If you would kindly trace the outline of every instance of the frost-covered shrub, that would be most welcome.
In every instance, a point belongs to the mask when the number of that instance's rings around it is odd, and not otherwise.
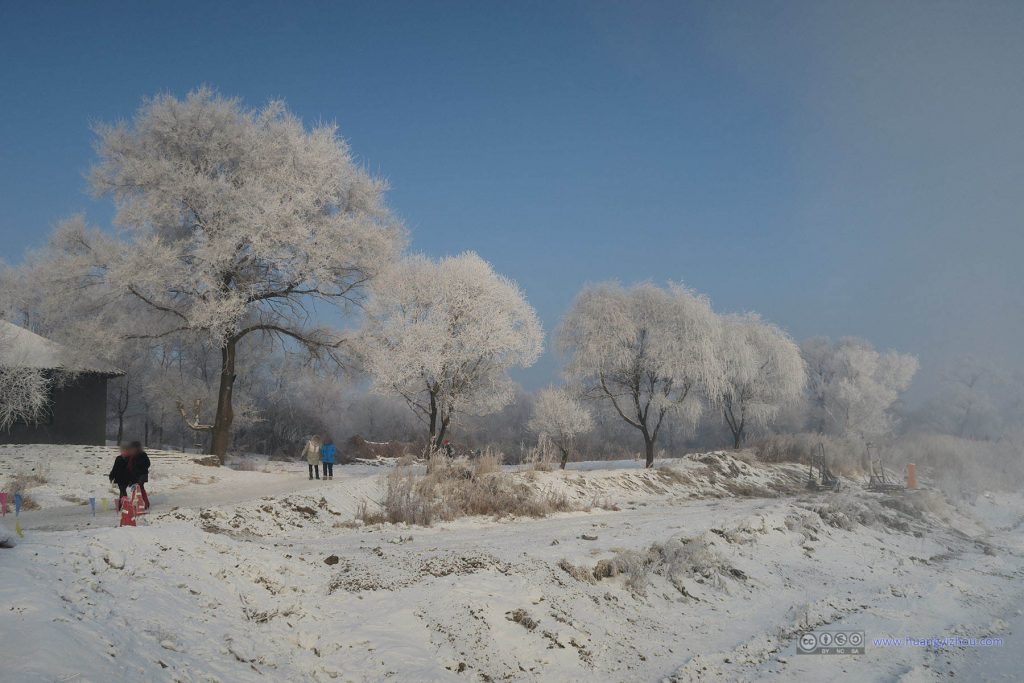
[[[879,520],[878,510],[865,499],[846,494],[831,495],[823,501],[809,504],[806,508],[819,515],[824,523],[829,526],[846,530],[853,530],[857,525],[872,526]]]
[[[731,566],[728,562],[714,547],[712,542],[705,538],[687,539],[673,538],[662,544],[653,544],[643,551],[626,550],[616,553],[612,558],[599,561],[593,570],[594,577],[600,579],[624,575],[626,588],[639,594],[644,594],[652,574],[663,577],[682,594],[690,596],[683,579],[691,579],[720,587],[725,587],[724,580],[728,578],[742,580],[747,577],[743,572]]]
[[[424,525],[473,515],[541,517],[554,512],[571,510],[571,505],[563,494],[542,490],[519,474],[501,470],[499,456],[491,455],[470,461],[462,459],[454,460],[441,456],[432,457],[425,472],[410,466],[398,466],[385,477],[384,496],[378,510],[365,507],[358,516],[368,523],[383,521]]]

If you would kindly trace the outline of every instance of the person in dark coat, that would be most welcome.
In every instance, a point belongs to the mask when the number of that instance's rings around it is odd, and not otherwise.
[[[144,506],[144,510],[148,510],[150,505],[145,485],[148,481],[151,462],[149,456],[143,449],[142,444],[138,441],[134,441],[130,445],[135,454],[133,461],[136,477],[135,483],[139,485],[139,490]]]
[[[120,511],[121,499],[127,496],[127,489],[133,485],[138,484],[145,510],[149,508],[149,501],[144,486],[148,479],[150,460],[139,442],[133,442],[127,446],[122,447],[108,476],[110,481],[118,486],[119,492],[116,507]]]

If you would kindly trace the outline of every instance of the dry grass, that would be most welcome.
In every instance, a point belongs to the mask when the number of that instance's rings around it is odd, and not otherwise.
[[[692,477],[681,469],[668,463],[660,463],[655,468],[658,477],[662,479],[668,484],[689,485],[693,484]]]
[[[683,583],[683,579],[692,579],[720,587],[724,586],[725,579],[746,580],[745,574],[734,568],[704,539],[681,539],[673,538],[662,544],[653,544],[643,551],[627,550],[620,551],[611,558],[599,561],[593,569],[592,578],[598,580],[623,575],[625,585],[630,591],[644,595],[652,575],[661,576],[682,594],[691,597]],[[579,579],[580,569],[566,562],[559,567]],[[590,582],[589,578],[584,577],[580,579]]]
[[[767,436],[754,443],[753,450],[759,460],[770,463],[791,462],[806,464],[810,463],[817,453],[819,443],[824,445],[828,466],[838,473],[848,475],[863,472],[865,465],[865,454],[864,445],[856,440],[822,435],[815,433],[798,433],[796,434],[777,434]]]
[[[524,470],[543,472],[551,471],[561,466],[561,453],[548,436],[541,435],[536,446],[522,447],[521,463]]]
[[[0,490],[5,491],[9,497],[9,505],[13,505],[13,499],[16,494],[21,496],[22,502],[22,509],[27,510],[39,509],[39,505],[32,498],[28,491],[32,488],[46,483],[49,479],[49,468],[47,464],[43,463],[30,470],[17,470]]]
[[[474,460],[451,460],[443,456],[431,457],[424,474],[412,466],[399,466],[385,476],[384,499],[376,506],[362,504],[356,516],[367,524],[386,522],[414,524],[428,526],[437,521],[446,521],[467,516],[516,516],[541,517],[551,513],[572,509],[564,495],[541,491],[515,473],[502,470],[500,454],[488,453]]]

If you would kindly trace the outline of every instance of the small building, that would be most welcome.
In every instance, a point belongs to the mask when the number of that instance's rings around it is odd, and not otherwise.
[[[0,443],[42,443],[104,445],[106,440],[107,402],[107,381],[124,373],[104,362],[87,358],[79,351],[73,352],[63,346],[19,326],[0,319],[0,365],[11,367],[25,367],[39,369],[52,378],[47,414],[37,423],[16,423],[8,430],[0,430]]]

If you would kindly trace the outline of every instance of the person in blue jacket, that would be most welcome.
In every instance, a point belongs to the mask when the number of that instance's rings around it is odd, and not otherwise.
[[[333,479],[333,465],[335,461],[336,447],[331,438],[327,438],[321,447],[320,452],[323,465],[323,473],[325,479]]]

